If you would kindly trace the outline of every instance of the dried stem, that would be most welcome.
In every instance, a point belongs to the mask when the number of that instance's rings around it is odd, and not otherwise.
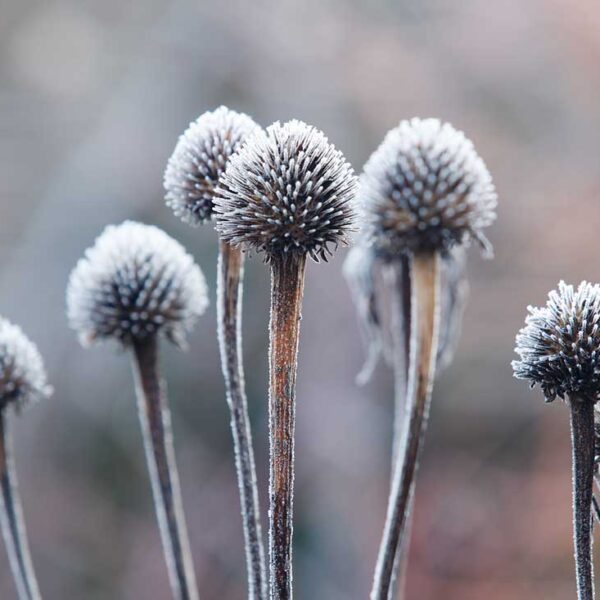
[[[388,600],[391,584],[396,551],[406,531],[411,499],[414,489],[414,481],[418,465],[418,461],[426,428],[434,375],[438,333],[439,259],[438,253],[417,253],[412,260],[411,346],[407,403],[407,418],[406,435],[402,437],[402,445],[398,451],[395,469],[385,525],[375,572],[371,600]]]
[[[570,396],[573,473],[573,520],[578,600],[593,600],[594,596],[592,554],[592,520],[591,515],[594,472],[594,429],[593,402],[585,398]]]
[[[248,579],[248,600],[266,600],[268,593],[265,561],[259,505],[256,470],[244,380],[241,323],[244,258],[242,252],[221,241],[220,245],[218,267],[218,331],[222,368],[225,382],[227,399],[231,414],[231,427],[233,438],[245,544]]]
[[[0,416],[0,477],[1,483],[0,520],[19,600],[37,600],[41,598],[38,585],[32,563],[24,521],[12,451],[12,439],[4,410]]]
[[[392,347],[394,382],[394,421],[392,455],[392,481],[398,457],[399,448],[403,447],[403,439],[406,435],[407,413],[407,393],[411,327],[411,289],[410,262],[407,256],[403,256],[399,263],[391,266],[392,274],[391,288],[392,300]],[[397,549],[392,572],[392,578],[388,600],[392,600],[398,596],[403,597],[406,584],[406,579],[408,564],[408,557],[412,524],[413,501],[411,500],[408,510],[406,529]]]
[[[272,278],[270,336],[270,383],[269,406],[270,448],[270,469],[269,492],[270,503],[269,524],[270,595],[272,600],[288,600],[292,598],[292,555],[295,403],[298,343],[306,257],[284,254],[272,258]]]
[[[133,366],[138,403],[138,410],[157,517],[173,595],[178,600],[198,600],[196,580],[186,526],[172,438],[170,413],[167,400],[159,374],[158,361],[158,341],[155,335],[133,345]]]

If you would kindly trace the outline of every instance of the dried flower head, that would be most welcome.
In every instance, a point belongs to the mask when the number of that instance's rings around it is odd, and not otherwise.
[[[12,404],[18,409],[31,402],[50,396],[53,389],[47,384],[47,377],[42,358],[35,344],[28,339],[19,327],[0,317],[0,411]]]
[[[67,292],[68,317],[72,328],[78,331],[82,344],[87,345],[97,339],[114,338],[125,345],[161,332],[178,345],[182,345],[186,334],[208,305],[207,289],[203,274],[192,258],[178,242],[156,227],[130,221],[126,221],[120,225],[107,227],[78,263],[70,276]]]
[[[259,127],[248,115],[234,111],[222,106],[214,111],[205,112],[195,121],[190,124],[188,128],[180,137],[172,155],[168,162],[164,177],[167,205],[172,208],[176,216],[189,224],[198,225],[212,218],[213,202],[215,191],[219,178],[224,171],[227,163],[232,154],[236,152],[247,137]]]
[[[532,388],[536,383],[541,386],[547,401],[552,401],[557,396],[564,398],[565,394],[573,394],[595,402],[600,398],[600,331],[599,327],[600,311],[600,286],[582,282],[577,289],[561,281],[557,290],[550,291],[546,306],[539,308],[529,306],[525,327],[517,334],[515,350],[521,358],[512,362],[515,377],[530,380]]]
[[[326,259],[331,252],[329,245],[344,243],[353,223],[353,200],[357,183],[351,166],[320,131],[299,121],[294,120],[282,125],[278,121],[264,131],[256,131],[238,153],[233,156],[220,182],[220,196],[215,200],[216,226],[223,239],[233,245],[240,245],[265,252],[268,259],[278,253],[306,253],[315,260]]]
[[[366,163],[360,182],[359,197],[364,214],[368,236],[381,256],[393,257],[403,252],[438,250],[445,252],[458,243],[475,239],[488,251],[491,247],[481,231],[494,221],[497,198],[489,171],[469,140],[449,124],[435,119],[415,119],[403,121],[388,133],[383,142]]]

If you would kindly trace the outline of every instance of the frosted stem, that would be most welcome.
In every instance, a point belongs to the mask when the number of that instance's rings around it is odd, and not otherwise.
[[[407,419],[406,434],[402,439],[402,447],[398,449],[385,525],[376,566],[371,600],[388,600],[391,584],[396,552],[406,532],[406,527],[418,464],[427,423],[434,374],[438,335],[439,259],[438,253],[419,253],[414,255],[411,266],[412,284],[411,329],[411,345],[407,401]]]
[[[289,254],[283,254],[272,259],[272,280],[270,334],[270,389],[269,400],[270,468],[269,495],[270,502],[269,525],[270,594],[271,600],[290,600],[292,596],[292,550],[293,516],[294,451],[295,402],[299,330],[306,258]]]
[[[231,429],[234,443],[235,461],[240,497],[247,566],[249,600],[266,600],[268,593],[256,471],[244,379],[241,322],[244,260],[242,252],[221,241],[218,264],[218,297],[217,310],[218,334],[222,368],[226,389],[227,400],[231,415]]]
[[[41,597],[31,558],[18,488],[18,485],[12,452],[12,439],[4,410],[0,417],[0,474],[1,488],[0,511],[0,521],[19,600],[39,600]]]
[[[578,600],[593,600],[594,596],[592,554],[592,525],[593,521],[591,516],[594,472],[594,410],[593,401],[575,396],[571,396],[570,400],[571,412],[571,425],[573,472],[573,528],[575,553]]]
[[[198,600],[198,594],[196,581],[184,514],[172,436],[170,411],[159,373],[158,362],[158,341],[155,335],[133,344],[133,366],[138,404],[138,412],[143,435],[145,452],[151,481],[156,512],[173,595],[176,600]]]

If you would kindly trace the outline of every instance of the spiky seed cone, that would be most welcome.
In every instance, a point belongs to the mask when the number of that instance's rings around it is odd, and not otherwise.
[[[517,334],[515,350],[521,358],[512,362],[515,377],[528,380],[532,386],[540,385],[547,401],[570,394],[582,396],[595,403],[600,397],[600,285],[582,282],[577,289],[561,281],[556,290],[550,292],[546,306],[539,308],[528,306],[529,313],[526,319],[526,326]]]
[[[333,247],[346,241],[354,220],[352,201],[355,193],[357,182],[350,165],[320,131],[299,121],[294,120],[284,124],[275,123],[263,131],[256,131],[236,155],[232,156],[228,167],[221,179],[220,197],[215,201],[216,227],[223,240],[233,245],[264,252],[268,261],[277,254],[310,255],[314,260],[327,259]]]
[[[396,569],[395,557],[399,542],[403,544],[417,469],[417,461],[425,431],[435,368],[435,355],[438,346],[439,280],[439,261],[457,245],[476,240],[489,252],[490,246],[483,234],[483,229],[495,220],[496,195],[489,172],[470,141],[460,132],[436,119],[413,119],[401,123],[391,131],[366,163],[360,182],[359,201],[365,226],[365,236],[372,245],[378,257],[395,265],[404,257],[409,256],[412,294],[410,305],[411,321],[417,313],[424,320],[411,335],[407,396],[408,409],[404,412],[402,428],[396,435],[405,447],[405,459],[396,461],[387,518],[379,554],[371,597],[375,600],[387,600]],[[414,303],[420,295],[433,303],[430,311],[425,311]],[[400,356],[404,353],[405,340],[394,341],[394,353]],[[396,373],[397,382],[403,379]],[[395,366],[396,371],[405,367]]]
[[[270,437],[269,517],[270,591],[272,600],[289,600],[292,596],[292,559],[295,395],[300,316],[307,254],[315,260],[328,258],[332,247],[344,242],[353,222],[353,202],[356,184],[352,169],[342,156],[318,130],[298,121],[292,121],[283,125],[276,123],[250,137],[240,151],[232,157],[225,173],[221,178],[219,198],[215,201],[216,227],[223,241],[232,245],[263,252],[271,264],[272,276],[270,339],[269,433]]]
[[[0,317],[0,412],[10,405],[15,406],[18,410],[27,404],[49,396],[53,389],[48,385],[46,373],[42,358],[36,346],[25,335],[19,327]]]
[[[9,423],[6,412],[12,407],[19,411],[28,404],[50,396],[52,389],[48,384],[42,358],[36,346],[27,338],[19,327],[0,317],[0,522],[10,561],[11,568],[20,600],[40,600],[39,588],[31,559],[19,493],[13,455]]]
[[[181,245],[158,228],[128,221],[120,225],[107,227],[72,272],[67,289],[68,316],[71,325],[79,334],[82,343],[88,344],[98,339],[113,338],[132,351],[138,411],[160,532],[173,595],[178,600],[197,600],[197,587],[185,521],[174,450],[169,406],[164,386],[159,373],[158,354],[158,341],[161,334],[180,345],[184,343],[185,335],[208,304],[206,285],[201,270]]]
[[[482,231],[494,221],[497,198],[489,171],[469,140],[459,131],[437,119],[415,119],[403,121],[388,133],[381,145],[370,157],[361,176],[359,198],[366,222],[367,235],[382,256],[393,257],[405,252],[438,250],[444,253],[454,245],[472,239],[478,240],[487,250],[489,245]]]
[[[592,558],[592,529],[590,516],[593,494],[593,480],[596,469],[596,447],[594,419],[594,408],[600,397],[600,336],[599,332],[600,308],[600,286],[582,282],[577,289],[560,281],[558,289],[550,292],[545,306],[537,308],[529,306],[525,327],[517,334],[515,351],[520,355],[520,360],[513,361],[512,365],[515,377],[529,381],[531,386],[540,385],[548,403],[558,397],[566,399],[571,410],[571,426],[573,470],[573,515],[577,587],[579,600],[592,600],[594,596]]]
[[[228,404],[230,409],[235,461],[239,487],[248,577],[248,600],[265,600],[268,594],[255,463],[250,422],[244,383],[241,332],[243,270],[244,256],[240,250],[220,241],[217,275],[217,325],[222,369],[224,377]],[[168,163],[164,179],[167,203],[181,219],[195,226],[213,217],[213,203],[219,178],[226,168],[230,158],[258,126],[250,117],[230,110],[222,106],[215,111],[203,113],[180,138]]]
[[[71,273],[67,291],[68,317],[72,328],[78,332],[84,346],[101,339],[113,338],[125,346],[160,333],[178,345],[184,344],[186,334],[208,305],[207,289],[203,274],[192,258],[178,242],[156,227],[130,221],[126,221],[120,225],[107,227]]]
[[[198,225],[212,218],[215,189],[231,155],[237,151],[248,136],[259,127],[247,114],[236,112],[222,106],[215,110],[203,113],[196,121],[192,122],[179,139],[173,153],[168,162],[164,177],[167,204],[179,218],[192,225]]]

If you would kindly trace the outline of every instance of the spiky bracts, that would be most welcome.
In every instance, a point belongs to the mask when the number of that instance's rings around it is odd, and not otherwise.
[[[156,227],[130,221],[126,221],[120,225],[107,227],[78,263],[70,276],[67,292],[68,317],[71,327],[78,332],[81,342],[86,345],[98,339],[113,338],[125,346],[160,333],[180,346],[184,342],[186,334],[208,305],[207,289],[203,274],[192,258],[178,242]]]
[[[366,225],[366,233],[380,255],[392,258],[402,253],[435,250],[445,253],[455,244],[474,239],[480,242],[486,249],[491,248],[482,231],[494,221],[497,198],[489,171],[469,140],[451,125],[435,119],[415,119],[403,121],[388,133],[379,147],[370,157],[361,176],[359,198]]]
[[[353,200],[357,184],[351,166],[319,130],[302,122],[294,120],[284,124],[274,123],[264,132],[259,130],[252,135],[238,153],[232,156],[227,169],[220,181],[220,197],[215,200],[216,227],[223,240],[231,244],[264,252],[268,261],[274,254],[307,254],[317,261],[328,257],[333,247],[345,242],[353,224]]]
[[[21,328],[0,317],[0,412],[4,410],[7,406],[12,405],[19,409],[27,404],[49,396],[52,392],[52,388],[48,384],[43,360],[35,344],[26,337]]]
[[[167,204],[179,218],[192,225],[198,225],[212,218],[215,189],[231,155],[236,152],[247,137],[259,127],[247,114],[235,112],[221,105],[217,110],[204,112],[198,119],[190,124],[188,128],[180,137],[168,162],[164,177]]]
[[[521,358],[512,362],[515,378],[530,380],[532,387],[539,384],[547,401],[553,401],[557,396],[564,398],[568,393],[596,402],[600,397],[600,332],[599,328],[600,310],[600,286],[583,281],[577,289],[560,281],[558,289],[550,292],[545,306],[538,308],[529,306],[525,327],[517,334],[515,350]]]

